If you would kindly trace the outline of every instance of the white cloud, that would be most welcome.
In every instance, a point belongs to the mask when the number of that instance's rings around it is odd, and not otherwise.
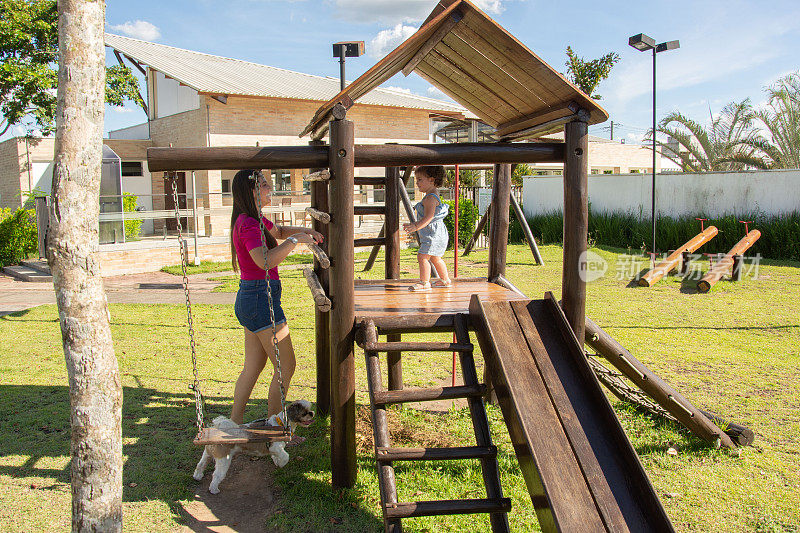
[[[625,138],[626,139],[626,143],[631,144],[642,144],[643,140],[643,135],[635,133],[628,133]]]
[[[121,114],[133,113],[135,110],[131,108],[127,107],[114,106],[110,106],[109,109],[113,112]]]
[[[682,32],[670,36],[681,40],[681,48],[658,55],[657,74],[657,91],[689,87],[724,78],[734,73],[751,70],[786,52],[785,46],[781,45],[781,37],[800,28],[800,23],[792,16],[777,17],[772,11],[739,2],[722,10],[716,5],[693,4],[693,9],[701,12],[694,13],[695,27],[689,26]],[[600,91],[609,102],[609,107],[616,102],[618,110],[635,98],[652,94],[652,56],[651,52],[641,53],[626,47],[621,52],[622,60]],[[742,31],[741,20],[746,16],[748,21],[747,31]],[[713,25],[702,21],[714,20]]]
[[[109,26],[110,29],[121,32],[130,37],[147,41],[153,41],[161,37],[160,31],[158,27],[146,21],[140,20],[136,20],[134,21],[128,21],[122,24]]]
[[[403,22],[417,22],[423,20],[431,11],[436,4],[436,0],[334,0],[337,18],[344,19],[354,22],[392,24]]]
[[[417,31],[417,27],[409,26],[399,23],[392,28],[380,31],[370,42],[368,46],[367,52],[371,57],[381,58],[391,51]]]
[[[358,22],[390,24],[419,22],[425,19],[437,4],[437,0],[333,0],[336,17],[354,22]],[[474,0],[475,5],[489,14],[497,15],[504,11],[503,0]]]
[[[461,105],[441,90],[434,86],[429,86],[427,89],[428,96],[435,99],[450,102]]]
[[[504,8],[502,4],[502,0],[474,0],[474,4],[482,10],[488,13],[493,14],[499,14],[503,12]]]
[[[395,86],[384,86],[386,87],[382,87],[382,88],[405,94],[412,95],[414,94],[411,90],[406,88]]]

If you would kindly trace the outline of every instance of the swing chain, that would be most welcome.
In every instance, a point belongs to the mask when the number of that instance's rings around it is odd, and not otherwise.
[[[291,431],[291,426],[288,420],[288,415],[286,409],[286,405],[284,384],[281,371],[281,360],[277,336],[277,327],[275,322],[274,307],[272,292],[269,283],[269,266],[267,260],[267,246],[265,232],[267,231],[264,222],[264,218],[262,214],[262,201],[260,189],[261,181],[266,179],[261,171],[255,171],[253,175],[255,182],[255,188],[257,192],[258,201],[257,210],[262,247],[264,255],[264,269],[266,273],[267,289],[270,318],[272,325],[272,337],[276,361],[276,369],[279,385],[281,404],[281,409],[285,423],[285,427]]]
[[[171,174],[172,184],[172,193],[174,205],[178,236],[181,253],[181,262],[188,323],[193,370],[194,381],[191,388],[194,392],[196,407],[196,421],[199,434],[204,426],[204,409],[202,393],[201,394],[196,352],[196,345],[194,335],[193,321],[191,307],[187,269],[188,259],[188,245],[183,236],[179,210],[179,203],[177,187],[177,173]]]

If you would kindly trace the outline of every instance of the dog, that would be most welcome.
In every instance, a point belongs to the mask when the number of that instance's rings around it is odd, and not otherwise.
[[[193,478],[199,481],[203,478],[205,468],[213,456],[215,460],[215,468],[209,488],[209,492],[216,494],[220,493],[219,486],[225,477],[234,457],[240,452],[259,457],[270,455],[275,465],[282,468],[289,462],[289,455],[285,450],[286,442],[276,441],[271,443],[263,442],[244,444],[223,444],[205,445],[203,454],[194,471]],[[308,426],[314,421],[314,413],[311,409],[311,404],[306,400],[298,400],[290,404],[286,410],[289,425],[293,435],[297,426]],[[213,420],[213,426],[222,429],[231,429],[240,427],[225,416],[219,416]],[[266,420],[267,425],[284,426],[283,413],[279,413]],[[244,428],[264,426],[265,419],[260,419],[243,425]]]

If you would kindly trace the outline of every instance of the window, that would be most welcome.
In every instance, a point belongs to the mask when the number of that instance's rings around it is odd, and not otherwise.
[[[136,176],[143,176],[143,167],[141,161],[123,161],[121,164],[121,175],[125,177]]]
[[[274,182],[274,191],[291,191],[291,175],[289,170],[273,170],[271,171]]]
[[[231,180],[225,179],[224,178],[221,182],[221,192],[225,194],[230,193],[231,191]]]

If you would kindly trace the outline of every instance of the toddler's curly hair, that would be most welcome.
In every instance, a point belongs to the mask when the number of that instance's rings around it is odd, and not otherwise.
[[[433,179],[434,184],[436,187],[440,187],[443,185],[445,178],[445,171],[443,165],[430,165],[428,166],[418,166],[416,169],[417,172],[422,172]]]

